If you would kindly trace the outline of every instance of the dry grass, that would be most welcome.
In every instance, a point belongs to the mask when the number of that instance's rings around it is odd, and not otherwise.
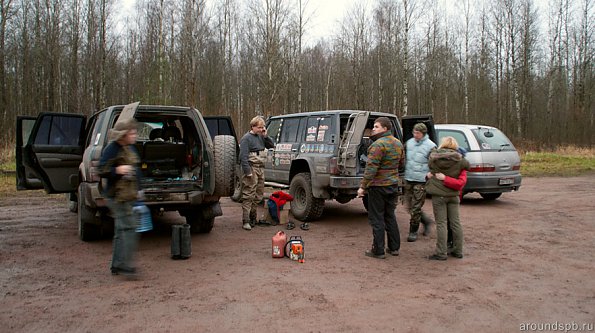
[[[572,176],[595,173],[595,148],[591,148],[572,146],[560,146],[553,150],[531,151],[524,151],[519,149],[522,163],[521,168],[521,173],[525,176],[533,177],[552,176]]]

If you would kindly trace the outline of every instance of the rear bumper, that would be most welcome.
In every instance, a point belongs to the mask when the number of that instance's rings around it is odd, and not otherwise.
[[[465,193],[475,192],[486,193],[499,193],[515,191],[519,190],[521,185],[522,177],[520,174],[504,175],[487,175],[483,174],[479,175],[474,175],[469,172],[467,182],[464,188]],[[506,184],[500,185],[501,180],[505,182],[510,179],[511,184]]]
[[[361,181],[364,177],[356,177],[358,176],[352,177],[331,176],[330,179],[330,184],[329,184],[331,188],[346,189],[357,189],[360,187]]]
[[[217,196],[213,196],[204,191],[197,190],[176,192],[174,191],[157,191],[145,190],[144,197],[144,204],[151,208],[162,208],[167,211],[177,210],[191,208],[188,206],[209,205],[218,202],[220,198]],[[98,187],[98,183],[81,183],[81,185],[86,187],[83,192],[85,195],[84,201],[88,207],[95,208],[107,207],[107,201],[99,191]]]

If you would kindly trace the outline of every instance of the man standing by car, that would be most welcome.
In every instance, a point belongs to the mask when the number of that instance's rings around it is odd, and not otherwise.
[[[255,116],[250,122],[251,130],[243,136],[240,142],[240,152],[239,156],[243,175],[242,180],[243,184],[242,197],[242,217],[243,229],[248,230],[256,223],[257,205],[262,201],[264,189],[264,164],[266,157],[266,153],[265,149],[274,147],[273,141],[267,134],[264,119],[259,116]]]
[[[110,142],[104,150],[101,157],[99,167],[99,175],[107,180],[107,185],[103,190],[108,206],[114,217],[113,256],[111,266],[111,274],[116,275],[120,274],[129,276],[133,276],[137,273],[133,263],[133,255],[136,250],[138,242],[138,234],[136,233],[137,221],[133,212],[133,206],[137,199],[139,191],[140,173],[139,163],[140,159],[134,144],[137,138],[137,122],[133,118],[116,122],[115,126],[110,132]]]
[[[373,244],[371,249],[365,252],[365,256],[381,259],[385,259],[385,231],[388,239],[388,252],[392,255],[398,255],[400,247],[400,236],[395,213],[396,203],[398,192],[399,171],[403,163],[403,144],[391,134],[392,125],[388,117],[380,117],[375,120],[371,138],[374,142],[370,146],[368,150],[368,159],[362,180],[358,192],[358,196],[363,197],[367,190],[368,196],[368,202],[369,222],[372,227],[373,235]]]
[[[436,147],[435,143],[429,139],[426,125],[422,123],[417,123],[413,129],[413,137],[406,141],[405,185],[405,191],[403,201],[410,214],[410,229],[407,242],[415,242],[417,238],[420,222],[424,224],[424,236],[428,236],[430,232],[430,227],[432,221],[422,210],[426,196],[425,186],[426,180],[426,175],[429,171],[428,160],[431,150]]]

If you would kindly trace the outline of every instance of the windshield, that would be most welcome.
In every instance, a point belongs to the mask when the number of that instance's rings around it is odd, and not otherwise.
[[[502,132],[497,129],[493,128],[479,128],[472,130],[474,134],[478,140],[480,147],[481,151],[514,151],[516,150],[508,138]]]

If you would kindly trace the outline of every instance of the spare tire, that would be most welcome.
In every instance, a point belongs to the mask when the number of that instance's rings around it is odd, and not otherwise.
[[[222,197],[228,197],[234,194],[235,181],[235,176],[236,158],[237,154],[236,150],[237,144],[235,139],[233,136],[225,135],[219,135],[214,137],[214,164],[215,184],[214,195]]]

